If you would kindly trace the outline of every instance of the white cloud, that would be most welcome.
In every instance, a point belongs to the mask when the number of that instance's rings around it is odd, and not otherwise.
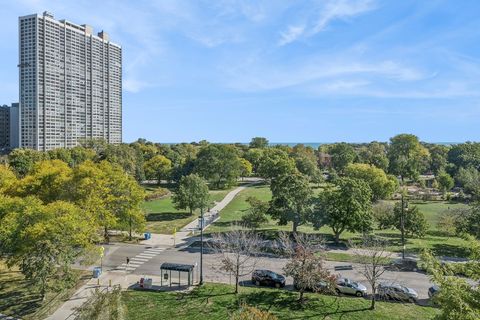
[[[284,45],[293,42],[302,37],[310,37],[315,35],[324,30],[332,21],[340,19],[347,19],[364,13],[372,10],[375,8],[375,4],[373,0],[329,0],[320,2],[320,7],[318,8],[313,7],[311,11],[304,20],[301,27],[297,25],[289,25],[286,31],[280,32],[280,36],[279,45]]]
[[[305,25],[294,26],[292,25],[288,27],[287,31],[279,33],[281,37],[278,43],[281,46],[285,45],[294,41],[300,36],[302,35],[305,29]]]

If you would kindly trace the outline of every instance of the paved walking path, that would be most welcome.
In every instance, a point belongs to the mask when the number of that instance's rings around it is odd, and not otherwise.
[[[194,230],[198,230],[198,221],[194,220],[185,226],[179,233],[178,231],[174,240],[172,235],[156,234],[152,234],[152,239],[141,241],[141,245],[146,245],[151,247],[134,257],[130,258],[129,264],[123,263],[111,271],[106,271],[97,279],[92,279],[83,286],[67,301],[48,318],[48,320],[62,320],[74,318],[75,309],[81,306],[93,293],[97,288],[107,288],[110,286],[119,285],[125,289],[134,284],[138,281],[138,275],[128,274],[161,252],[166,249],[158,246],[171,246],[175,243],[178,247],[186,244],[191,235]],[[256,184],[262,181],[261,179],[252,179],[250,182],[231,191],[208,212],[204,214],[205,222],[205,229],[219,218],[218,212],[225,208],[234,198],[236,195],[246,188]],[[151,277],[155,283],[160,282],[160,277]]]
[[[175,240],[173,235],[159,234],[152,234],[150,239],[139,242],[144,245],[157,246],[161,245],[174,246],[184,246],[193,234],[199,230],[198,220],[196,219],[185,226],[175,235]],[[245,189],[261,182],[263,179],[251,178],[249,183],[236,188],[228,193],[220,202],[216,203],[214,207],[204,214],[205,225],[204,230],[207,228],[220,217],[218,213],[226,207],[235,197],[239,193]]]

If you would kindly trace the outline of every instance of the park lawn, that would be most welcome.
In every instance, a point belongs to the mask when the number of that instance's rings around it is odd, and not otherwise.
[[[76,270],[79,280],[76,286],[59,292],[48,292],[44,301],[41,300],[41,296],[32,289],[29,283],[17,269],[7,269],[0,260],[0,313],[24,319],[43,319],[55,311],[64,301],[75,293],[79,287],[91,278],[91,272]]]
[[[439,310],[429,307],[424,307],[407,303],[378,302],[376,310],[369,310],[370,301],[361,298],[329,296],[311,293],[306,294],[307,301],[301,306],[297,301],[299,293],[278,289],[247,287],[241,287],[238,296],[233,294],[233,286],[222,284],[207,283],[203,286],[195,288],[192,292],[185,294],[173,292],[161,292],[127,291],[123,293],[123,300],[126,306],[126,319],[145,320],[155,319],[220,320],[228,319],[238,310],[240,305],[245,304],[269,311],[280,319],[400,319],[405,320],[412,319],[432,319],[438,314]]]
[[[423,212],[430,225],[429,230],[424,238],[409,238],[406,245],[407,253],[420,253],[425,249],[431,249],[436,255],[445,256],[467,257],[468,253],[465,247],[469,244],[461,238],[447,236],[437,229],[437,223],[440,214],[445,211],[464,207],[465,205],[461,204],[437,201],[423,202],[411,202],[411,204],[417,206],[421,212]],[[248,211],[249,206],[246,200],[249,196],[254,196],[261,200],[266,201],[270,200],[271,196],[270,187],[264,184],[259,186],[249,187],[244,190],[223,209],[220,214],[220,219],[207,229],[207,233],[214,232],[225,232],[235,228],[240,228],[237,226],[241,221],[241,217]],[[271,239],[276,237],[279,231],[292,231],[292,223],[282,226],[278,225],[275,220],[268,217],[269,221],[256,230],[261,233],[267,238]],[[389,240],[390,244],[388,250],[395,252],[402,252],[399,230],[375,230],[374,233]],[[330,227],[325,226],[316,231],[310,224],[299,226],[299,232],[311,233],[315,233],[323,235],[327,243],[333,245],[333,235]],[[345,246],[349,240],[360,239],[361,235],[357,233],[345,232],[341,235],[342,245]]]
[[[345,253],[339,252],[328,252],[327,250],[326,254],[325,259],[329,261],[348,262],[352,263],[359,262],[360,258],[364,259],[366,257],[362,256],[357,256],[354,254]],[[382,264],[388,265],[388,264],[392,263],[394,259],[388,257],[384,257],[380,260],[382,260]]]
[[[147,224],[146,225],[146,231],[154,233],[165,234],[173,234],[174,229],[179,230],[186,225],[198,217],[199,212],[195,212],[191,215],[187,210],[176,210],[172,202],[172,196],[170,195],[163,198],[150,201],[145,201],[143,204],[143,208],[146,213]],[[212,203],[221,201],[231,189],[227,189],[225,190],[214,190],[210,191],[210,195]]]

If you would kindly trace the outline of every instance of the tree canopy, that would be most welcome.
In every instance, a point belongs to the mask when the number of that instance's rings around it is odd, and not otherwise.
[[[340,235],[345,231],[356,232],[366,232],[371,230],[373,222],[372,206],[371,199],[372,197],[370,188],[365,181],[351,178],[339,178],[336,182],[336,186],[328,189],[321,193],[316,204],[312,219],[313,226],[317,229],[325,225],[331,227],[335,237],[335,241],[339,242]]]

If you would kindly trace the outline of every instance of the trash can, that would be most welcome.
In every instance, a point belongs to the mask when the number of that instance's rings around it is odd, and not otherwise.
[[[99,267],[94,267],[93,272],[93,278],[99,278],[102,272],[101,268]]]
[[[152,284],[153,284],[152,278],[146,278],[145,280],[144,278],[143,287],[143,288],[147,289],[151,289],[152,288]]]
[[[144,236],[145,240],[149,240],[151,237],[151,233],[149,232],[145,233],[144,232]]]

